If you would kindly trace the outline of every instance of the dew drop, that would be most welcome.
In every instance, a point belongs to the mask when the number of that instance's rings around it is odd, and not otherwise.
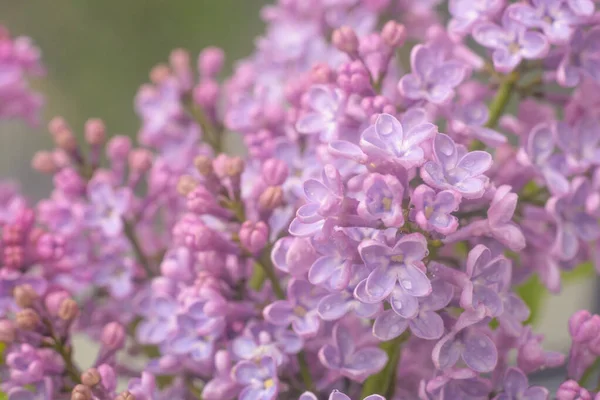
[[[413,283],[408,280],[404,280],[402,281],[402,285],[405,289],[409,290],[412,289],[413,285],[411,284]]]

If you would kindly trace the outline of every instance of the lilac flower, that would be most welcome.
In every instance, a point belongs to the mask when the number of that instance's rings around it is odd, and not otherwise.
[[[271,254],[271,260],[276,268],[295,277],[303,277],[318,257],[311,243],[310,238],[292,237],[285,237],[276,241]]]
[[[338,125],[342,106],[342,92],[338,90],[334,90],[322,85],[312,86],[307,95],[307,101],[310,111],[301,116],[296,124],[296,128],[300,133],[309,134],[318,134],[321,140],[328,142],[337,138]]]
[[[251,321],[246,327],[243,334],[232,340],[232,352],[241,359],[258,361],[264,356],[268,356],[272,358],[278,366],[285,362],[288,354],[295,354],[301,350],[304,342],[295,333],[288,330],[272,326],[268,324]]]
[[[563,0],[532,0],[531,5],[526,3],[519,3],[513,4],[507,8],[506,12],[507,16],[519,22],[528,27],[537,28],[541,28],[551,43],[559,44],[569,40],[573,31],[573,26],[576,25],[577,19],[568,7]]]
[[[503,384],[504,391],[494,398],[496,400],[547,400],[549,397],[549,393],[547,389],[539,386],[529,386],[528,380],[525,374],[517,368],[509,368],[506,372],[504,377]]]
[[[297,236],[309,236],[317,232],[323,227],[325,218],[336,215],[340,210],[344,196],[344,189],[340,174],[333,165],[328,164],[323,168],[322,175],[322,182],[315,179],[310,179],[304,182],[304,192],[307,199],[308,203],[300,207],[296,213],[296,217],[292,222],[289,228],[291,234]]]
[[[545,351],[542,346],[544,335],[537,335],[532,332],[531,326],[527,326],[523,330],[518,340],[517,365],[525,374],[529,374],[540,369],[557,367],[565,363],[565,357],[562,353],[551,351]]]
[[[241,361],[235,365],[232,371],[232,374],[237,383],[245,387],[237,397],[241,400],[268,400],[275,399],[278,393],[279,387],[276,365],[272,358],[268,357],[263,357],[259,362],[249,361]]]
[[[30,384],[40,382],[44,376],[45,369],[44,362],[39,352],[39,350],[28,344],[22,344],[19,348],[14,350],[7,354],[6,358],[6,362],[10,369],[10,380],[17,384],[22,385]]]
[[[333,343],[324,345],[319,352],[319,358],[322,364],[327,368],[336,372],[350,379],[361,382],[367,377],[380,371],[385,365],[388,359],[386,352],[376,347],[368,347],[356,348],[356,339],[351,334],[349,330],[338,323],[333,328],[332,335]]]
[[[525,238],[520,228],[512,222],[513,216],[517,205],[518,197],[516,194],[511,192],[511,187],[507,185],[503,185],[497,189],[487,212],[489,233],[493,237],[508,248],[514,251],[521,251],[526,245]]]
[[[328,400],[351,400],[351,398],[345,394],[337,390],[333,390],[330,394],[328,398]],[[374,395],[370,395],[364,398],[363,400],[384,400],[386,399],[382,396],[375,394]],[[301,400],[317,400],[316,397],[311,398],[307,397],[308,398],[302,398],[302,397],[298,399]]]
[[[465,102],[458,103],[454,108],[450,125],[452,132],[472,138],[478,139],[490,147],[497,147],[503,144],[507,143],[507,137],[503,134],[494,130],[490,129],[485,126],[489,118],[489,111],[487,105],[482,101],[469,99]]]
[[[444,323],[442,319],[436,312],[446,307],[452,299],[453,295],[453,287],[447,283],[440,280],[432,281],[432,293],[426,297],[419,299],[419,309],[417,313],[408,317],[404,317],[400,315],[394,310],[388,310],[377,316],[373,328],[373,335],[382,340],[387,341],[399,336],[408,326],[412,333],[419,338],[429,340],[438,339],[444,334]]]
[[[402,204],[404,188],[396,178],[390,175],[384,175],[373,173],[368,176],[363,182],[364,194],[365,198],[360,201],[357,211],[359,215],[368,220],[381,220],[387,227],[399,227],[403,225],[404,221],[402,210]]]
[[[422,297],[431,293],[431,284],[424,271],[424,267],[421,261],[428,253],[426,240],[421,234],[415,233],[404,236],[397,241],[393,248],[374,240],[365,240],[359,246],[359,252],[366,266],[372,270],[365,282],[364,287],[366,294],[371,302],[378,302],[390,295],[396,286],[397,281],[399,284],[398,291],[399,298],[391,303],[399,308],[407,307],[402,302],[416,303],[415,297]],[[355,290],[359,291],[360,285]]]
[[[414,206],[416,211],[415,218],[421,229],[428,230],[434,230],[443,234],[448,234],[454,232],[458,226],[458,219],[449,213],[457,211],[461,200],[460,195],[453,191],[449,190],[445,190],[437,193],[432,189],[426,185],[420,185],[414,191],[411,197],[411,202]]]
[[[433,124],[426,122],[424,110],[414,109],[405,113],[401,122],[389,114],[380,114],[375,123],[365,130],[361,136],[360,145],[364,153],[368,155],[370,160],[376,163],[383,162],[390,162],[408,168],[423,164],[425,154],[421,146],[426,141],[435,135],[436,128]]]
[[[600,82],[600,45],[600,28],[595,27],[585,33],[580,29],[575,30],[562,60],[557,71],[557,80],[562,86],[573,87],[579,84],[583,77],[589,77],[593,79],[597,82]]]
[[[351,267],[351,278],[347,288],[343,290],[334,292],[324,296],[320,301],[318,305],[318,314],[324,320],[336,320],[341,318],[351,310],[358,316],[364,318],[369,318],[376,314],[381,308],[381,304],[371,304],[362,302],[354,297],[354,291],[360,282],[366,279],[369,274],[368,268],[361,264],[356,264]]]
[[[470,369],[480,373],[490,372],[495,368],[498,357],[498,352],[494,343],[486,333],[481,329],[473,326],[482,320],[485,312],[483,307],[473,310],[468,310],[462,313],[451,331],[438,342],[433,350],[432,357],[435,367],[443,370],[453,367],[458,361],[460,357]]]
[[[468,0],[450,0],[448,5],[450,14],[453,16],[448,25],[448,30],[454,33],[463,34],[468,32],[476,22],[484,20],[488,17],[492,16],[500,10],[504,4],[504,0],[487,0],[475,2]]]
[[[327,235],[327,237],[313,240],[313,246],[321,255],[312,265],[308,272],[308,278],[311,283],[315,285],[322,285],[332,290],[342,290],[346,288],[350,279],[350,269],[354,261],[359,256],[356,251],[357,243],[352,240],[343,232],[339,230],[335,230]]]
[[[544,35],[534,31],[526,30],[525,26],[515,22],[505,15],[502,20],[502,27],[490,22],[481,22],[474,26],[472,36],[480,44],[488,48],[494,49],[493,56],[493,61],[495,69],[503,73],[507,73],[515,69],[522,59],[539,59],[545,57],[549,49],[549,45]]]
[[[158,390],[156,387],[155,376],[147,372],[141,372],[141,378],[135,378],[130,380],[128,384],[128,389],[135,397],[135,399],[146,400],[155,400],[158,394]]]
[[[503,304],[498,292],[501,287],[504,287],[504,282],[509,282],[511,275],[511,266],[509,260],[502,256],[492,257],[489,249],[483,245],[476,245],[469,253],[466,267],[466,271],[469,281],[465,283],[462,292],[460,302],[463,308],[477,309],[483,307],[487,316],[491,317],[495,317],[501,314],[503,310]]]
[[[432,48],[422,45],[416,45],[411,52],[411,65],[412,73],[404,76],[399,82],[398,87],[401,94],[405,97],[412,100],[417,100],[424,99],[435,104],[440,104],[444,103],[454,95],[454,88],[458,86],[466,76],[467,70],[464,64],[456,60],[445,60],[443,53],[437,52]]]
[[[203,388],[202,393],[203,399],[210,400],[219,400],[225,398],[233,398],[239,389],[237,383],[233,380],[231,372],[232,368],[230,354],[225,350],[219,350],[215,355],[215,367],[216,371],[211,380],[209,380]]]
[[[427,397],[427,394],[423,393],[424,397],[420,397],[428,400],[441,399],[481,400],[485,400],[489,398],[489,393],[491,389],[491,385],[489,381],[477,376],[477,373],[468,369],[456,369],[445,372],[441,375],[429,381],[423,389],[434,396],[432,397]]]
[[[174,123],[184,115],[180,98],[181,94],[180,89],[174,79],[168,79],[156,87],[150,86],[143,86],[139,91],[135,100],[136,111],[143,120],[143,125],[140,135],[141,140],[147,145],[158,146],[164,141],[165,134]]]
[[[557,229],[553,252],[563,260],[569,260],[575,257],[579,249],[579,240],[588,241],[592,241],[600,238],[600,229],[596,218],[589,214],[586,210],[586,203],[592,192],[591,184],[588,180],[582,177],[577,177],[571,182],[570,191],[565,195],[551,198],[546,205],[547,210],[555,217],[557,224]]]
[[[213,316],[206,310],[214,309],[216,301],[212,300],[208,301],[197,300],[187,306],[185,313],[177,316],[177,329],[174,334],[168,341],[168,348],[172,350],[174,354],[185,355],[189,355],[192,360],[200,362],[208,360],[214,354],[214,342],[222,333],[225,328],[225,322],[223,317]]]
[[[467,199],[479,198],[483,195],[488,178],[482,174],[492,166],[492,158],[489,153],[482,151],[475,151],[467,153],[463,146],[457,146],[451,138],[444,134],[439,134],[434,139],[433,148],[434,161],[428,161],[421,170],[421,176],[426,183],[435,188],[442,189],[449,189],[457,192]]]
[[[274,302],[266,307],[263,312],[265,319],[272,324],[279,326],[286,326],[291,324],[294,331],[300,336],[304,338],[314,337],[317,333],[320,326],[320,321],[317,310],[318,303],[325,294],[323,290],[316,287],[305,281],[292,279],[288,285],[287,294],[287,300],[279,300]]]
[[[149,344],[158,344],[164,341],[167,337],[171,329],[175,328],[175,313],[178,305],[170,298],[163,295],[159,294],[150,296],[142,301],[139,306],[140,314],[146,317],[137,325],[136,335],[140,343]]]
[[[585,116],[577,121],[576,125],[572,128],[565,123],[558,123],[556,131],[556,141],[558,146],[564,153],[566,157],[566,162],[571,170],[583,172],[593,165],[600,165],[600,135],[597,134],[600,127],[600,123],[598,119],[590,116]],[[600,34],[598,37],[600,41]]]
[[[122,299],[130,295],[133,289],[133,278],[135,270],[135,266],[133,260],[127,257],[119,259],[109,257],[108,262],[100,264],[100,267],[96,276],[96,282],[102,286],[107,287],[112,296],[118,299]]]
[[[131,194],[127,188],[121,188],[115,191],[108,182],[100,182],[89,186],[88,193],[90,201],[90,207],[87,212],[86,219],[91,226],[100,227],[107,236],[113,237],[119,234],[123,228],[123,218],[129,207]]]

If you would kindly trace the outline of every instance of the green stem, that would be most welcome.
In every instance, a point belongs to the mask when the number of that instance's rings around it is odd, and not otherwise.
[[[489,106],[489,117],[485,126],[490,129],[494,129],[497,125],[501,117],[505,112],[507,106],[519,78],[519,73],[515,71],[503,77],[504,78],[494,98]],[[479,140],[475,140],[470,147],[471,150],[481,150],[485,148],[485,144]]]
[[[407,331],[397,338],[386,342],[381,343],[380,347],[388,353],[388,361],[383,370],[376,374],[369,377],[364,383],[361,396],[363,398],[373,394],[379,394],[387,398],[392,398],[395,390],[395,384],[398,366],[400,361],[402,344],[407,341],[410,335]]]
[[[123,228],[125,235],[129,241],[138,260],[144,269],[149,278],[150,277],[154,276],[154,272],[153,272],[148,259],[144,253],[139,242],[135,233],[135,226],[123,218]]]
[[[300,371],[305,388],[308,391],[314,392],[315,390],[314,386],[308,365],[305,358],[304,352],[300,351],[297,355],[297,360],[299,365]]]
[[[600,357],[594,361],[594,363],[589,366],[585,371],[583,375],[579,381],[578,382],[581,387],[585,387],[588,381],[592,375],[600,366]]]
[[[270,259],[270,251],[271,247],[269,246],[262,251],[260,256],[255,262],[255,268],[263,270],[264,275],[271,283],[271,285],[276,296],[280,299],[285,299],[285,293],[280,285],[279,280],[276,274],[273,266]],[[259,285],[262,286],[262,283]]]
[[[65,372],[71,379],[75,384],[81,383],[80,377],[81,375],[78,368],[76,367],[72,358],[72,351],[71,347],[64,343],[60,336],[55,331],[51,321],[44,319],[43,321],[50,334],[52,341],[53,342],[51,346],[53,350],[59,354],[63,360],[65,365]]]
[[[185,97],[183,102],[188,112],[191,116],[201,127],[205,142],[210,145],[217,154],[223,152],[222,143],[222,132],[216,129],[202,109],[195,104],[189,95]]]

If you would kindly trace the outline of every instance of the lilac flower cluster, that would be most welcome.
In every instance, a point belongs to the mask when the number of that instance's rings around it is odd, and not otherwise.
[[[232,77],[221,77],[225,54],[218,48],[203,49],[194,65],[186,50],[174,50],[167,64],[156,66],[136,97],[135,108],[141,120],[138,143],[124,136],[109,136],[101,119],[88,120],[81,140],[60,116],[48,124],[56,148],[35,154],[33,168],[52,176],[54,187],[49,197],[31,206],[11,185],[1,187],[0,339],[5,345],[0,388],[11,399],[136,400],[184,399],[419,400],[467,399],[538,400],[600,399],[600,388],[588,383],[600,365],[600,317],[582,309],[568,322],[572,343],[568,356],[543,349],[543,336],[532,331],[531,310],[515,289],[537,278],[553,293],[561,289],[561,272],[592,260],[600,272],[600,19],[592,0],[473,1],[349,0],[281,0],[261,12],[267,27],[251,56],[237,63]],[[73,360],[73,337],[81,333],[101,344],[91,367],[82,370]],[[557,392],[529,384],[528,374],[565,365],[568,374]],[[248,151],[245,157],[225,155],[224,136],[238,134]],[[23,92],[0,89],[10,102],[22,102]]]

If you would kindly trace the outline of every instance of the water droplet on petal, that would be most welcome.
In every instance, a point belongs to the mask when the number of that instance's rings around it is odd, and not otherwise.
[[[407,280],[403,280],[402,282],[402,286],[406,289],[408,290],[412,289],[413,286],[411,281]]]

